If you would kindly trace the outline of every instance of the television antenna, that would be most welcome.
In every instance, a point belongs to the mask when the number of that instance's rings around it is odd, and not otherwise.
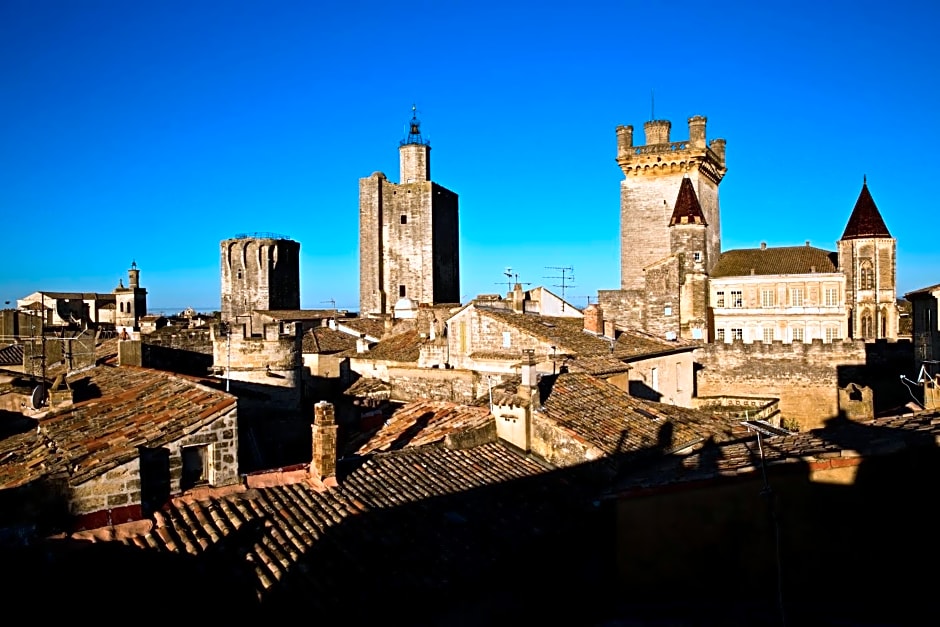
[[[322,305],[323,304],[329,303],[331,305],[331,309],[335,310],[336,306],[335,303],[335,299],[331,298],[329,299],[324,301],[320,301]]]
[[[592,304],[591,301],[594,296],[592,295],[582,295],[575,297],[578,298],[585,298],[587,302],[587,306],[589,306]]]
[[[563,302],[566,296],[566,290],[577,286],[567,282],[575,280],[573,274],[574,270],[572,266],[566,267],[546,267],[546,269],[559,271],[562,275],[558,276],[545,277],[543,278],[556,279],[560,279],[561,283],[552,286],[561,288],[561,295]],[[564,301],[562,304],[562,309],[564,312]]]
[[[524,285],[530,285],[530,282],[520,282],[518,273],[513,271],[511,267],[507,267],[503,273],[507,278],[506,285],[507,283],[507,292],[512,292],[515,284]],[[501,284],[502,282],[496,283]]]

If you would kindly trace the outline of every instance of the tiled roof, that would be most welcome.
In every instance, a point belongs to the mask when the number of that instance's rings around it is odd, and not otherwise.
[[[689,455],[666,461],[649,468],[648,472],[631,477],[619,487],[626,490],[654,487],[690,481],[701,481],[759,472],[762,458],[767,465],[798,463],[825,463],[832,460],[853,459],[897,452],[910,446],[924,445],[933,448],[940,434],[940,412],[915,415],[886,417],[863,423],[836,419],[822,428],[803,433],[762,438],[760,442],[753,438],[746,441],[724,443],[705,447]]]
[[[684,176],[681,183],[674,210],[669,222],[669,226],[693,224],[707,225],[702,209],[696,195],[690,179]]]
[[[544,342],[557,346],[557,353],[580,357],[592,355],[610,354],[610,342],[584,331],[583,319],[545,316],[534,314],[521,314],[510,311],[477,306],[478,311],[483,315],[491,317],[528,334]]]
[[[238,581],[248,583],[267,610],[302,610],[315,617],[348,613],[356,625],[379,618],[411,624],[446,624],[446,611],[465,620],[472,604],[495,608],[470,620],[479,625],[509,596],[501,593],[503,586],[523,578],[546,593],[549,581],[570,592],[592,573],[575,569],[569,559],[579,562],[585,554],[574,547],[592,536],[573,527],[584,525],[588,499],[562,477],[547,473],[541,465],[494,442],[461,451],[435,446],[375,455],[342,479],[338,487],[323,492],[306,482],[263,488],[205,500],[177,499],[155,516],[156,524],[149,534],[124,539],[125,544],[146,551],[187,556],[190,563],[219,564]],[[549,564],[577,580],[562,583]],[[519,602],[517,587],[510,596]]]
[[[679,350],[692,350],[697,346],[695,342],[681,338],[674,340],[666,340],[635,329],[628,329],[618,334],[612,355],[618,359],[630,361],[636,358],[673,352]]]
[[[722,253],[711,273],[712,278],[743,276],[754,274],[761,275],[825,273],[836,273],[837,253],[807,246],[775,247],[730,250]]]
[[[940,283],[935,285],[929,286],[908,292],[904,295],[905,299],[910,299],[910,297],[934,296],[934,292],[940,291]]]
[[[454,433],[479,428],[493,421],[488,409],[480,407],[473,407],[445,401],[431,400],[419,400],[404,405],[396,410],[380,429],[365,443],[358,447],[356,453],[362,455],[378,451],[396,450],[406,447],[420,446],[443,441],[445,437]]]
[[[12,488],[50,474],[65,473],[73,485],[103,473],[138,456],[138,446],[162,446],[211,422],[234,407],[236,400],[234,396],[200,385],[189,379],[159,371],[125,366],[121,367],[99,366],[69,379],[77,401],[74,405],[50,413],[38,420],[38,429],[0,441],[0,488]]]
[[[334,318],[340,314],[335,310],[314,309],[310,310],[297,309],[299,310],[258,310],[257,313],[264,315],[277,320],[297,321],[302,320],[314,320]]]
[[[336,353],[356,348],[357,339],[349,334],[327,327],[315,327],[303,335],[303,346],[302,351],[306,354],[329,354]]]
[[[23,366],[23,360],[24,350],[22,344],[13,344],[0,349],[0,366]]]
[[[420,346],[424,341],[416,329],[411,329],[400,333],[386,337],[376,344],[367,352],[359,354],[354,348],[342,354],[354,358],[374,360],[383,360],[401,362],[417,362],[420,356]]]
[[[852,212],[841,239],[851,239],[873,237],[891,237],[879,211],[867,187],[867,182],[863,182],[863,186]]]
[[[542,406],[540,413],[574,432],[608,455],[654,451],[662,452],[685,447],[708,438],[725,439],[731,435],[732,424],[709,413],[637,398],[602,380],[586,374],[566,373],[553,377],[543,376],[539,384]]]
[[[390,395],[391,389],[391,384],[378,378],[361,377],[354,383],[345,390],[344,394],[348,396],[388,399]]]
[[[371,318],[351,318],[336,321],[337,327],[345,327],[359,334],[364,334],[369,337],[379,339],[385,334],[385,324],[384,320]]]
[[[619,359],[612,356],[598,355],[600,356],[588,356],[566,361],[565,365],[570,372],[578,372],[585,373],[597,376],[610,375],[630,371],[630,366]]]

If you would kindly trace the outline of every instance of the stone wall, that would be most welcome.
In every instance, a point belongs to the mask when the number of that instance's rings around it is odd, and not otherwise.
[[[423,398],[468,404],[481,395],[481,386],[485,390],[486,382],[478,375],[470,371],[449,369],[388,367],[389,382],[391,386],[391,399],[405,402]]]
[[[260,332],[263,322],[256,310],[284,309],[291,310],[300,308],[300,291],[299,268],[300,243],[289,239],[276,236],[239,237],[221,241],[221,293],[222,321],[247,323],[251,319],[251,333]]]
[[[645,289],[633,290],[598,290],[598,302],[603,313],[603,320],[613,322],[622,327],[645,329],[646,321],[646,290]]]
[[[228,335],[221,333],[219,324],[210,325],[210,331],[213,342],[213,368],[216,375],[229,380],[231,389],[242,401],[276,405],[289,410],[298,409],[303,396],[303,362],[301,325],[281,323],[264,325],[262,335],[249,335],[247,325],[230,325]],[[239,389],[250,394],[239,394]]]
[[[70,513],[75,516],[85,516],[92,513],[140,505],[150,497],[151,501],[143,510],[161,505],[164,498],[182,493],[181,484],[183,464],[182,449],[189,446],[208,445],[210,453],[210,484],[214,486],[226,486],[239,482],[237,413],[234,409],[196,432],[189,434],[158,449],[141,449],[160,452],[150,459],[164,459],[163,468],[148,466],[152,470],[141,472],[141,457],[136,458],[72,488],[70,498]]]

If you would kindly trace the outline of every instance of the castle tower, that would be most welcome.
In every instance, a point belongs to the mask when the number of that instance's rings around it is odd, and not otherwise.
[[[147,314],[146,289],[140,288],[139,277],[140,272],[135,261],[132,261],[131,267],[128,271],[129,284],[126,288],[121,280],[114,290],[116,311],[115,316],[115,326],[119,334],[123,331],[129,333],[140,332],[139,319]]]
[[[241,234],[221,242],[221,315],[224,322],[248,325],[249,335],[262,332],[262,321],[258,311],[271,310],[296,310],[300,308],[299,256],[300,243],[283,236],[265,233]]]
[[[854,338],[869,340],[880,339],[897,339],[898,312],[896,298],[896,241],[889,232],[867,186],[867,180],[863,179],[863,186],[838,246],[839,269],[846,276],[846,289],[845,302],[849,312],[849,333]]]
[[[682,180],[688,177],[705,220],[704,272],[709,272],[718,259],[720,251],[719,185],[725,173],[725,139],[715,139],[709,144],[706,139],[706,117],[694,116],[688,119],[689,140],[676,142],[670,140],[671,122],[664,120],[651,120],[644,124],[646,145],[633,146],[633,126],[617,127],[617,162],[626,177],[621,182],[621,290],[639,290],[645,287],[645,268],[671,254],[671,238],[669,225],[674,209],[669,203],[677,197]]]
[[[708,278],[704,268],[709,267],[708,246],[708,224],[689,177],[683,177],[673,212],[669,222],[671,252],[679,259],[678,285],[679,289],[679,299],[677,311],[679,326],[678,334],[682,337],[690,339],[705,339],[707,330]],[[647,318],[652,319],[652,311]]]
[[[382,172],[377,172],[359,181],[360,247],[360,316],[393,314],[396,302],[406,298],[417,304],[460,303],[459,274],[458,195],[430,180],[430,142],[421,136],[419,119],[413,114],[408,135],[400,142],[400,184],[390,183]]]

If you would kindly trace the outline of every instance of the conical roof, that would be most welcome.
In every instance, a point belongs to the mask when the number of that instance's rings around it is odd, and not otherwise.
[[[891,237],[879,211],[867,187],[867,181],[863,181],[863,186],[850,217],[841,240],[876,237]]]
[[[669,222],[669,226],[685,224],[694,224],[707,225],[701,206],[696,195],[691,180],[687,177],[683,177],[674,210]]]

